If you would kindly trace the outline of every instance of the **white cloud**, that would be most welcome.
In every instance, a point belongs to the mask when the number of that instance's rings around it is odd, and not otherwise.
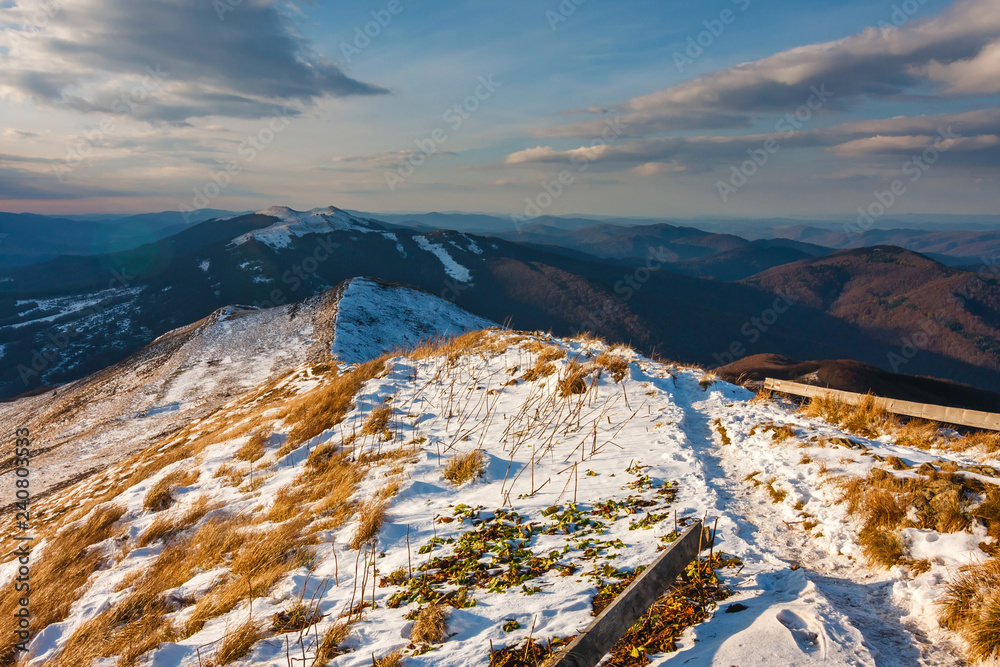
[[[384,89],[350,78],[336,65],[318,55],[297,31],[278,0],[243,0],[220,20],[211,2],[195,0],[78,0],[56,4],[48,0],[16,0],[13,6],[0,8],[0,89],[1,95],[17,100],[30,100],[42,106],[69,108],[84,112],[128,113],[140,119],[178,123],[204,116],[255,118],[268,116],[276,106],[289,106],[294,111],[323,97],[383,93]],[[156,85],[148,85],[150,70],[162,73]]]

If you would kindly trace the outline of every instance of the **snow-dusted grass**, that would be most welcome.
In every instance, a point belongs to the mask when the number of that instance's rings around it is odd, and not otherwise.
[[[929,649],[909,640],[904,620],[943,643],[937,658],[947,654],[947,634],[936,628],[937,601],[949,576],[997,542],[988,516],[994,495],[958,497],[958,510],[969,532],[946,534],[957,514],[943,500],[913,515],[907,503],[933,482],[937,495],[950,498],[955,485],[993,492],[995,482],[970,451],[913,449],[894,442],[890,434],[864,438],[694,370],[658,363],[593,340],[566,341],[494,330],[445,339],[347,369],[302,365],[143,453],[38,504],[44,512],[113,499],[123,510],[87,553],[104,567],[83,570],[79,586],[63,590],[64,615],[53,614],[32,643],[30,666],[116,655],[170,667],[223,659],[226,645],[249,620],[265,633],[234,664],[287,666],[285,650],[340,667],[397,659],[446,667],[489,663],[490,648],[544,647],[576,634],[590,622],[594,596],[643,567],[693,519],[719,516],[717,550],[738,558],[721,583],[746,610],[679,625],[669,635],[675,652],[650,656],[656,664],[675,660],[697,664],[873,664],[875,651],[910,658]],[[869,522],[899,539],[901,552],[888,573],[876,574],[866,566],[862,533]],[[447,632],[431,651],[409,645],[415,623],[430,605],[447,605]],[[156,513],[143,506],[149,491],[180,469],[199,473],[196,482],[170,487],[171,506]],[[308,630],[283,633],[274,620],[305,601],[323,617]],[[482,475],[456,487],[444,477],[450,462],[470,451],[481,456]],[[850,603],[874,581],[891,586],[892,600],[860,610]],[[269,432],[250,462],[237,459],[253,433]],[[858,614],[897,630],[892,637],[874,636]],[[49,533],[41,549],[40,571],[50,559],[60,540]],[[851,477],[865,480],[851,495]]]

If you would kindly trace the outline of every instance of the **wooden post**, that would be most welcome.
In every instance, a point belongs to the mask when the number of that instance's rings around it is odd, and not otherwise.
[[[702,521],[697,520],[644,571],[582,632],[561,652],[552,667],[594,667],[603,658],[664,592],[671,586],[674,581],[699,554],[699,545],[704,546],[706,538]]]

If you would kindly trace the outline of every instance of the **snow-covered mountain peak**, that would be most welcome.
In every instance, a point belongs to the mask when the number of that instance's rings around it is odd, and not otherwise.
[[[301,212],[285,206],[272,206],[257,212],[257,215],[276,218],[277,222],[267,227],[247,233],[236,238],[233,243],[239,246],[252,238],[275,249],[288,247],[293,236],[300,237],[309,234],[321,234],[336,231],[351,231],[366,232],[381,231],[381,226],[373,221],[355,216],[345,211],[332,206]]]

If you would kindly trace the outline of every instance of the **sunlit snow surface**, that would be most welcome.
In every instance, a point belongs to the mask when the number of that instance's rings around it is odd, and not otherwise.
[[[365,384],[343,422],[278,460],[274,454],[291,425],[275,422],[276,438],[258,469],[264,483],[254,491],[227,486],[214,474],[231,459],[246,437],[212,446],[196,464],[202,473],[194,486],[179,491],[178,516],[203,494],[235,511],[262,511],[303,471],[307,454],[319,444],[353,435],[373,405],[391,405],[395,443],[363,435],[352,444],[358,451],[420,443],[401,473],[388,463],[370,469],[356,496],[358,502],[373,497],[390,478],[400,484],[378,539],[377,569],[383,575],[431,556],[418,552],[435,537],[442,540],[431,555],[449,554],[448,541],[470,528],[468,521],[439,522],[460,504],[483,507],[484,516],[506,504],[528,521],[549,522],[542,510],[574,501],[586,511],[599,501],[636,495],[655,499],[654,488],[633,485],[646,474],[654,484],[676,483],[679,491],[664,520],[630,531],[635,515],[608,522],[603,540],[622,540],[597,562],[587,560],[572,534],[537,535],[529,546],[538,554],[569,547],[564,557],[580,567],[571,577],[550,573],[529,582],[541,592],[473,590],[476,606],[451,611],[448,640],[431,652],[406,658],[406,665],[488,665],[490,640],[497,648],[523,641],[533,624],[536,639],[575,635],[592,620],[590,601],[596,590],[586,573],[598,564],[630,569],[655,560],[662,537],[673,529],[672,511],[682,518],[719,517],[717,549],[743,559],[743,569],[723,571],[735,593],[708,622],[684,632],[678,653],[654,657],[653,664],[729,665],[876,665],[957,664],[949,636],[937,627],[929,600],[940,590],[949,568],[983,555],[976,539],[917,531],[905,536],[913,554],[941,561],[916,579],[899,570],[875,572],[858,563],[857,528],[846,516],[831,476],[865,473],[880,463],[869,454],[896,455],[913,464],[943,457],[965,462],[972,456],[920,451],[850,436],[871,451],[815,445],[812,436],[845,437],[837,428],[803,417],[782,401],[752,402],[748,390],[706,379],[703,372],[653,362],[627,350],[614,351],[630,360],[628,376],[619,384],[605,373],[587,394],[561,397],[556,386],[570,359],[585,362],[604,349],[603,344],[538,338],[517,340],[470,354],[391,359],[386,374]],[[266,597],[253,600],[253,615],[262,622],[322,586],[320,635],[352,600],[355,552],[346,547],[357,524],[353,520],[338,530],[319,532],[315,570],[296,569]],[[78,626],[121,598],[118,583],[151,564],[162,544],[121,553],[108,541],[109,567],[97,573],[88,592],[74,605],[71,617],[34,638],[31,665],[45,665]],[[385,601],[399,588],[389,586],[375,590],[376,608],[352,628],[347,653],[330,664],[368,666],[372,658],[406,646],[410,623],[404,616],[417,605],[388,608]],[[156,649],[148,664],[177,667],[198,662],[196,648],[217,640],[249,616],[246,601],[190,637]],[[453,454],[481,447],[488,463],[484,478],[456,489],[442,478],[442,466]],[[147,489],[186,460],[125,491],[116,501],[128,507],[123,530],[135,538],[157,517],[142,508]],[[519,378],[536,363],[538,341],[567,351],[550,377],[528,381]],[[276,637],[258,642],[242,665],[287,666],[284,643]],[[344,336],[372,336],[398,313],[424,316],[428,313],[398,303],[399,311],[380,312],[368,328],[344,329]],[[742,480],[752,472],[788,493],[777,505]],[[202,594],[220,572],[200,574],[173,592],[178,597]],[[797,440],[779,446],[758,425],[769,422],[795,427]],[[344,298],[371,301],[381,287],[357,281]],[[302,365],[291,384],[307,391],[321,381]],[[802,510],[813,515],[820,526],[809,534],[800,526]],[[91,490],[83,486],[61,501],[83,503]],[[167,617],[181,627],[192,609],[186,606]],[[721,445],[716,424],[724,425],[732,444]],[[515,619],[522,628],[508,633],[501,629],[506,619]],[[736,601],[748,607],[739,613],[722,613]],[[178,398],[165,396],[159,407],[170,409]],[[365,356],[360,341],[354,341],[359,360]],[[371,313],[357,309],[358,324]]]
[[[285,248],[291,243],[292,237],[300,237],[312,234],[351,230],[365,233],[369,232],[380,231],[369,222],[334,207],[314,209],[306,212],[295,211],[287,207],[275,206],[256,212],[259,215],[277,218],[277,222],[265,228],[245,234],[233,240],[233,244],[240,245],[252,238],[275,249]]]

